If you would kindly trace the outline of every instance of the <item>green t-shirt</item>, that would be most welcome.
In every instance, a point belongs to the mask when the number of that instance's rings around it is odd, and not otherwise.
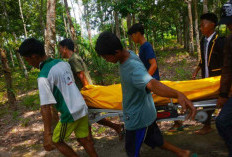
[[[74,54],[70,57],[69,61],[68,61],[71,67],[75,80],[76,85],[77,85],[80,91],[83,86],[81,80],[77,77],[76,73],[78,73],[82,71],[84,71],[86,78],[89,84],[91,85],[93,84],[91,79],[86,65],[83,61],[81,57],[75,53],[72,53]]]
[[[147,91],[146,88],[147,83],[152,79],[153,79],[148,73],[142,62],[136,54],[131,51],[129,51],[130,53],[130,57],[122,64],[120,64],[120,73],[121,81],[123,96],[123,116],[125,124],[125,128],[128,130],[135,130],[146,127],[150,125],[155,121],[156,117],[156,111],[151,92]]]

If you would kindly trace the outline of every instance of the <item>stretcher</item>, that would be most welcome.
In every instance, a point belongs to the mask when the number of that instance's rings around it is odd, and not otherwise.
[[[194,106],[198,108],[196,117],[195,117],[197,121],[203,122],[207,119],[207,115],[206,111],[210,110],[214,110],[216,105],[216,100],[218,96],[219,92],[218,90],[220,85],[220,76],[214,77],[196,80],[178,81],[160,81],[164,84],[183,93],[193,102]],[[102,119],[108,117],[119,116],[122,121],[122,99],[121,84],[116,84],[114,85],[106,86],[90,85],[82,89],[81,92],[89,108],[90,122],[92,123],[97,122]],[[153,93],[153,98],[157,111],[157,121],[166,121],[185,120],[187,114],[182,114],[178,111],[182,108],[178,103],[177,99],[172,99],[158,96]]]

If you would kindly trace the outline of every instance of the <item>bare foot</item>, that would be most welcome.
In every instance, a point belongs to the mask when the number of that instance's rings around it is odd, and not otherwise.
[[[181,152],[177,153],[177,156],[180,157],[190,157],[191,152],[188,150],[182,150]]]
[[[200,129],[196,131],[195,130],[195,134],[202,135],[208,134],[208,133],[212,132],[213,129],[210,127],[204,127]]]

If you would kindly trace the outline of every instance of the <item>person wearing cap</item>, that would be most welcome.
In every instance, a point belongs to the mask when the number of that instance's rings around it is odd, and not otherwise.
[[[224,57],[220,87],[220,92],[219,97],[217,103],[217,107],[222,108],[221,111],[216,119],[216,126],[219,133],[223,138],[229,150],[229,157],[232,157],[232,97],[229,97],[229,93],[231,88],[232,82],[232,30],[232,0],[223,5],[221,17],[219,24],[226,24],[227,28],[230,30],[230,34],[226,39],[224,50]]]
[[[203,37],[200,44],[201,50],[201,59],[196,69],[195,70],[192,75],[192,79],[196,79],[197,73],[198,75],[199,70],[201,70],[202,76],[202,78],[204,78],[216,76],[221,75],[221,70],[223,63],[223,57],[224,37],[219,37],[215,30],[216,26],[217,26],[218,20],[217,16],[213,13],[207,13],[200,16],[200,28],[201,32],[203,35]],[[207,111],[208,116],[207,120],[202,124],[204,124],[203,128],[200,129],[195,132],[197,134],[203,135],[208,133],[212,131],[211,124],[211,120],[212,114],[214,111],[210,110],[212,111]]]

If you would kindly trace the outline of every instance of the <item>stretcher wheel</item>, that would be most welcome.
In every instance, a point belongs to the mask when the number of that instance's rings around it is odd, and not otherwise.
[[[201,111],[197,112],[197,113],[195,117],[196,120],[200,122],[203,122],[207,120],[208,116],[208,114],[204,111]]]

